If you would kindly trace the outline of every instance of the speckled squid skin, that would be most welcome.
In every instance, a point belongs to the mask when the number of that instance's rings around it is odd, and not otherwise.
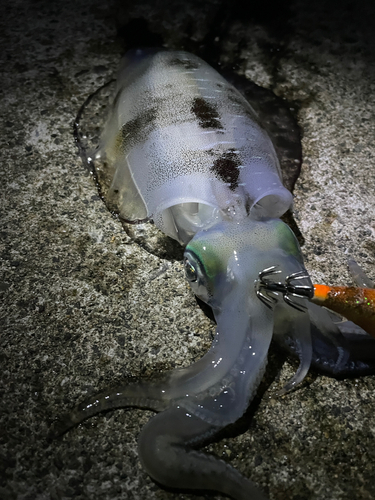
[[[278,270],[277,279],[281,286],[293,273],[301,273],[300,285],[312,288],[297,240],[288,226],[278,219],[292,204],[292,196],[282,185],[278,160],[271,142],[251,107],[237,90],[198,57],[184,52],[136,51],[125,57],[120,70],[113,107],[104,130],[96,160],[105,163],[109,173],[108,202],[128,221],[153,220],[161,230],[185,245],[184,262],[186,277],[196,295],[211,306],[217,323],[217,331],[210,350],[198,361],[189,367],[172,371],[157,381],[132,383],[94,395],[52,426],[51,436],[59,435],[83,420],[101,411],[120,407],[133,406],[152,409],[159,413],[143,429],[139,438],[139,457],[146,471],[158,482],[168,487],[214,490],[238,500],[265,500],[264,494],[228,464],[196,450],[221,429],[241,417],[252,399],[266,368],[268,349],[273,336],[296,352],[300,360],[300,368],[284,390],[292,389],[303,379],[312,363],[331,373],[357,373],[357,360],[364,357],[362,350],[355,359],[351,357],[350,348],[356,341],[343,335],[326,311],[307,301],[305,297],[294,297],[296,308],[284,302],[282,293],[274,293],[270,306],[258,299],[260,273],[271,266]],[[358,374],[367,366],[366,361],[358,366]],[[373,341],[370,359],[375,359]]]
[[[121,217],[129,221],[151,218],[162,231],[185,245],[197,231],[220,218],[242,219],[250,214],[265,217],[279,217],[292,205],[292,194],[282,185],[279,162],[270,138],[259,123],[253,109],[240,93],[217,72],[198,57],[185,52],[151,51],[135,51],[125,56],[119,74],[113,109],[104,131],[97,156],[110,165],[111,186],[108,194],[109,202],[118,209]]]

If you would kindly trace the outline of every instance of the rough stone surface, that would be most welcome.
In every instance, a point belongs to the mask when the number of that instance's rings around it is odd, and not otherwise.
[[[104,499],[136,499],[209,498],[204,495],[182,494],[161,489],[141,470],[135,440],[152,413],[138,410],[118,410],[93,418],[69,432],[63,439],[48,444],[45,439],[50,422],[85,396],[129,377],[149,376],[179,366],[188,365],[203,355],[210,343],[215,326],[202,313],[184,280],[180,261],[151,254],[135,243],[101,202],[92,178],[80,162],[72,135],[72,124],[80,104],[95,89],[113,76],[123,50],[116,32],[116,21],[125,40],[142,40],[142,19],[149,24],[148,43],[164,43],[170,47],[193,48],[216,36],[222,62],[233,61],[236,70],[292,102],[303,132],[304,167],[295,191],[295,217],[305,237],[304,253],[307,267],[315,281],[331,284],[351,284],[345,261],[352,255],[373,279],[375,252],[375,156],[374,3],[297,1],[266,2],[263,10],[247,1],[247,12],[237,1],[173,2],[173,7],[164,7],[162,2],[120,3],[81,0],[58,2],[22,0],[0,4],[1,57],[1,217],[0,228],[1,364],[0,497],[7,500]],[[297,391],[278,399],[269,397],[292,375],[295,365],[280,361],[281,370],[269,383],[260,403],[252,407],[244,425],[206,448],[230,462],[267,492],[271,500],[369,500],[375,498],[375,377],[340,381],[312,374]]]

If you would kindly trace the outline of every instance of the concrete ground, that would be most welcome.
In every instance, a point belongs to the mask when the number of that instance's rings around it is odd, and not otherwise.
[[[200,499],[212,497],[167,491],[154,483],[142,469],[137,456],[137,436],[152,414],[141,410],[117,410],[98,416],[71,430],[63,439],[48,444],[45,439],[50,422],[85,396],[129,377],[148,377],[175,367],[189,365],[207,350],[215,327],[199,308],[184,279],[181,262],[156,250],[152,253],[139,246],[108,211],[98,195],[93,179],[81,163],[72,135],[72,126],[77,110],[88,95],[113,76],[124,47],[116,35],[117,26],[128,45],[147,35],[147,44],[164,43],[171,47],[195,48],[215,35],[223,62],[232,61],[237,71],[293,103],[303,134],[303,169],[295,191],[295,217],[306,240],[303,251],[312,280],[328,284],[352,284],[345,262],[350,255],[375,279],[375,99],[374,4],[370,2],[307,2],[295,0],[257,4],[213,0],[205,2],[142,3],[69,0],[54,3],[47,0],[18,0],[0,5],[1,114],[0,286],[1,332],[0,497],[5,500],[105,499]],[[272,354],[281,371],[272,376],[261,402],[250,410],[246,425],[206,448],[225,459],[258,484],[274,500],[366,500],[375,499],[375,376],[339,381],[312,373],[298,390],[281,398],[269,398],[292,374],[296,365]]]

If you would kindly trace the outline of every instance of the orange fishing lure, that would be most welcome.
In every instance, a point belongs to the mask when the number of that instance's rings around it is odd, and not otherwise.
[[[375,337],[375,289],[351,286],[330,286],[314,284],[314,295],[311,301],[316,304],[327,308],[342,315],[349,320],[354,322],[368,333]]]

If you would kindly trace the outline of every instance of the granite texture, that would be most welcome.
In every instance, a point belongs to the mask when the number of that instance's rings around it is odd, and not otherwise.
[[[177,366],[186,366],[202,356],[210,344],[215,327],[198,307],[183,277],[181,262],[171,255],[141,247],[108,211],[99,197],[92,177],[82,164],[73,140],[72,125],[79,107],[88,95],[113,76],[124,47],[138,41],[193,50],[216,36],[217,53],[223,63],[233,62],[236,70],[291,102],[303,132],[303,169],[295,191],[295,217],[306,241],[303,250],[307,267],[315,281],[331,284],[351,284],[345,261],[352,255],[374,280],[375,255],[375,101],[374,2],[306,2],[302,0],[265,2],[263,6],[215,0],[204,2],[129,2],[20,0],[0,4],[1,118],[0,318],[1,400],[0,427],[0,497],[5,500],[110,499],[203,499],[211,496],[167,491],[157,485],[143,472],[137,457],[137,435],[152,413],[138,410],[117,410],[95,417],[69,432],[64,438],[47,444],[46,435],[51,421],[88,394],[131,377],[149,377]],[[262,390],[264,396],[252,405],[245,419],[206,449],[224,458],[257,483],[274,500],[369,500],[375,498],[375,376],[339,381],[312,373],[298,390],[281,398],[271,398],[297,367],[273,349],[269,373]]]

